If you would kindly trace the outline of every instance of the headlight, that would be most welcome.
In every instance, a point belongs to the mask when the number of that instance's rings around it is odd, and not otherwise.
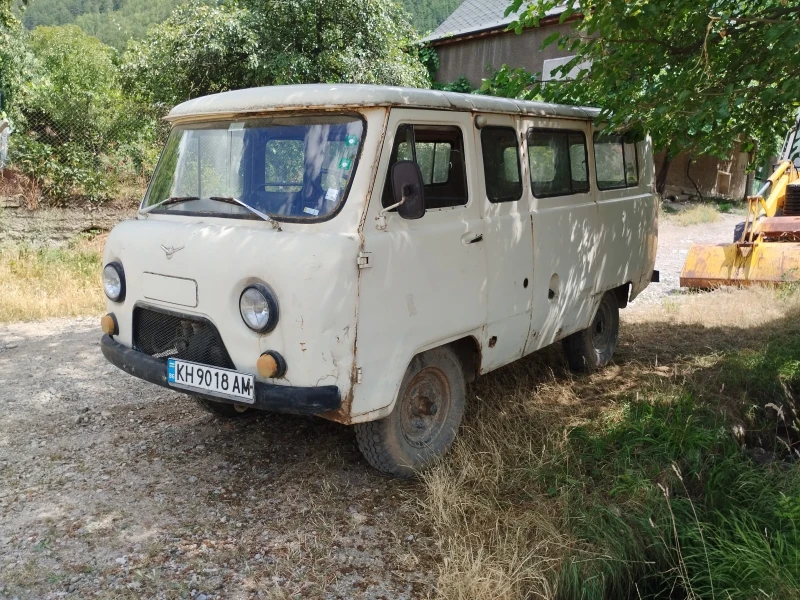
[[[278,320],[278,305],[274,295],[268,287],[262,284],[255,284],[246,288],[241,295],[239,303],[240,313],[245,324],[252,330],[259,333],[268,333],[274,329]]]
[[[103,272],[103,285],[106,296],[112,301],[117,302],[121,302],[125,300],[126,288],[124,272],[122,265],[116,261],[105,265]]]

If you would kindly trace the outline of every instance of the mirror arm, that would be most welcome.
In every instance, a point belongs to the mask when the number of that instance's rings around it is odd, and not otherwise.
[[[387,212],[391,211],[395,209],[404,204],[407,198],[404,196],[401,201],[396,203],[381,210],[379,214],[379,218],[384,218]]]
[[[397,208],[405,202],[408,197],[404,196],[403,197],[400,202],[398,202],[381,210],[379,216],[375,217],[376,223],[376,229],[382,231],[386,231],[386,213]]]

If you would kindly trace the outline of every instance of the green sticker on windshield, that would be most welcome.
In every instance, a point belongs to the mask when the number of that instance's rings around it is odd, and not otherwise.
[[[338,165],[340,169],[344,170],[348,170],[351,169],[353,161],[349,158],[341,158]]]
[[[359,140],[358,136],[352,135],[347,135],[345,139],[345,145],[348,147],[353,147],[358,145],[359,141]]]

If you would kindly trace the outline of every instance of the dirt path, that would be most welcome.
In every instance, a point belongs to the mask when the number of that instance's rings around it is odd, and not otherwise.
[[[70,591],[77,598],[291,598],[415,598],[426,594],[435,579],[434,563],[426,557],[424,542],[402,500],[410,485],[376,475],[360,457],[349,429],[317,419],[268,415],[223,422],[204,412],[183,396],[123,375],[101,358],[96,318],[0,326],[0,598],[57,598]]]
[[[379,477],[359,456],[351,430],[319,419],[264,415],[224,422],[205,413],[183,396],[124,375],[103,361],[96,318],[0,326],[0,598],[45,599],[62,597],[93,598],[319,598],[419,598],[433,593],[437,565],[429,538],[420,530],[404,498],[415,493],[415,485]],[[662,223],[657,266],[663,283],[651,286],[634,304],[635,310],[652,310],[653,303],[676,293],[686,251],[692,242],[726,242],[740,217],[725,216],[715,224],[680,227],[666,219]]]
[[[728,243],[732,241],[734,226],[743,220],[742,215],[730,214],[721,214],[718,222],[686,226],[679,226],[671,216],[662,216],[659,226],[659,244],[655,269],[660,271],[660,283],[650,285],[636,300],[631,306],[637,306],[654,302],[660,302],[663,298],[680,294],[679,280],[689,247],[696,243],[711,244]]]

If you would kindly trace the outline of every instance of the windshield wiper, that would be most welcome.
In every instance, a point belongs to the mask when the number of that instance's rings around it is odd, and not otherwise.
[[[276,229],[279,231],[281,230],[279,223],[266,214],[233,197],[217,196],[210,196],[209,200],[228,203],[244,207],[249,211],[255,214],[271,224]],[[201,199],[199,197],[193,196],[185,196],[183,197],[171,197],[157,204],[140,211],[140,213],[144,214],[148,213],[157,208],[169,205],[192,201]]]
[[[171,197],[162,201],[161,202],[149,207],[146,207],[144,210],[140,210],[141,213],[146,213],[160,207],[175,204],[183,203],[191,201],[199,200],[200,198],[196,196],[181,196],[179,197]]]
[[[276,230],[281,231],[280,224],[268,215],[252,207],[240,200],[234,197],[212,196],[209,199],[213,201],[218,201],[241,206],[260,217],[271,224]]]

